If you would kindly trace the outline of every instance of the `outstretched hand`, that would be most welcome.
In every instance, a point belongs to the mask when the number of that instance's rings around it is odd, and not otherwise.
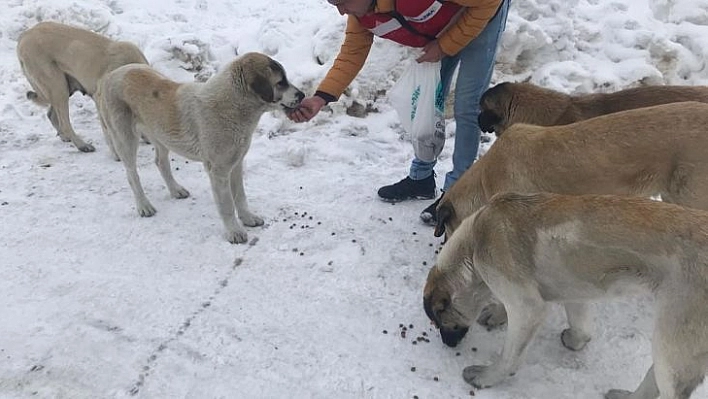
[[[292,120],[299,123],[308,121],[314,117],[321,109],[326,103],[324,99],[318,96],[311,96],[303,99],[297,108],[293,111],[287,114],[288,118]]]
[[[425,45],[422,50],[423,54],[415,60],[419,63],[428,62],[436,62],[441,60],[445,55],[437,40],[434,40]]]

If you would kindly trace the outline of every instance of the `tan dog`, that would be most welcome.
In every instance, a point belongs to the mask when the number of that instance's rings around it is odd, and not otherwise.
[[[565,194],[611,194],[634,195],[648,197],[658,195],[666,202],[708,210],[708,118],[708,104],[692,102],[661,105],[615,113],[564,126],[545,127],[522,124],[515,124],[491,146],[488,152],[470,167],[444,195],[437,208],[436,236],[450,235],[464,219],[486,204],[494,194],[510,191],[531,193],[544,191]],[[489,327],[495,327],[504,323],[507,319],[501,306],[489,306],[482,314],[478,322]]]
[[[563,126],[547,127],[519,124],[514,125],[492,145],[487,153],[471,166],[444,195],[437,208],[438,216],[435,234],[452,233],[463,220],[487,203],[494,194],[510,191],[530,193],[544,191],[565,194],[622,194],[648,197],[658,195],[667,202],[708,210],[708,109],[708,103],[685,102],[662,105],[615,113]]]
[[[289,82],[281,65],[264,54],[248,53],[236,59],[204,83],[175,83],[148,66],[140,65],[128,65],[111,72],[101,81],[97,96],[99,112],[109,144],[125,166],[129,182],[135,197],[138,213],[142,216],[153,216],[156,211],[146,197],[137,174],[136,159],[139,137],[135,125],[140,125],[155,146],[155,161],[173,198],[185,198],[190,194],[174,180],[170,168],[168,153],[173,151],[187,158],[203,162],[209,177],[217,207],[226,229],[228,242],[241,243],[248,239],[243,225],[256,226],[263,224],[263,219],[249,211],[243,186],[242,163],[251,141],[252,135],[262,114],[278,105],[287,109],[295,108],[305,95]],[[235,218],[234,206],[240,219]]]
[[[71,141],[81,152],[92,152],[96,149],[92,145],[85,142],[76,134],[71,125],[69,115],[69,98],[74,92],[78,91],[85,95],[93,96],[97,88],[98,81],[104,74],[124,65],[133,63],[147,64],[147,60],[138,47],[131,43],[115,41],[90,31],[54,22],[42,22],[22,33],[18,41],[17,52],[22,70],[34,91],[27,92],[27,98],[43,106],[50,106],[47,115],[62,141]]]
[[[688,399],[708,370],[708,212],[631,196],[568,196],[552,194],[525,195],[506,193],[495,196],[488,205],[462,223],[441,250],[436,265],[430,270],[424,292],[424,306],[429,317],[440,329],[444,341],[452,347],[492,294],[502,301],[510,317],[500,360],[488,366],[471,366],[464,369],[463,378],[478,388],[494,386],[516,372],[534,335],[543,322],[550,301],[564,303],[569,326],[561,335],[563,345],[574,350],[580,349],[589,341],[592,322],[586,303],[634,293],[637,288],[652,291],[656,297],[656,314],[653,338],[653,364],[637,391],[610,390],[604,397],[608,399]]]
[[[572,96],[527,83],[513,83],[505,82],[488,89],[481,98],[480,103],[481,112],[478,118],[480,129],[485,132],[495,132],[498,137],[514,123],[523,123],[544,126],[564,125],[611,113],[627,110],[676,102],[689,101],[708,102],[708,87],[678,86],[648,86],[628,89],[612,93],[602,93]]]

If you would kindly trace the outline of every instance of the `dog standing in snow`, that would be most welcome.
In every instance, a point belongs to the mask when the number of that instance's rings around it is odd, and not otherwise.
[[[262,114],[278,105],[286,109],[294,109],[304,97],[303,93],[288,81],[283,66],[266,55],[258,53],[248,53],[237,58],[206,82],[178,83],[170,80],[150,67],[143,65],[129,65],[116,69],[102,79],[96,96],[101,122],[110,147],[125,166],[129,184],[134,194],[138,213],[145,218],[154,215],[156,211],[145,195],[137,173],[136,159],[140,134],[135,130],[138,125],[155,146],[155,162],[173,198],[186,198],[190,193],[176,182],[171,172],[168,154],[173,151],[189,159],[202,162],[209,176],[216,205],[225,227],[227,240],[232,243],[244,243],[248,238],[243,225],[256,226],[264,224],[262,218],[250,212],[243,187],[243,160],[250,145],[253,133]],[[237,209],[238,219],[234,216]]]
[[[493,296],[502,302],[508,314],[508,325],[501,357],[490,366],[470,366],[463,371],[463,378],[477,388],[492,387],[517,371],[536,332],[542,324],[550,302],[564,303],[569,326],[561,335],[562,344],[572,350],[581,350],[590,339],[592,320],[586,303],[634,293],[638,289],[650,290],[656,296],[656,312],[652,346],[654,362],[637,391],[611,390],[605,395],[605,399],[688,399],[708,371],[708,220],[707,212],[637,197],[621,196],[534,194],[505,193],[493,197],[489,204],[462,222],[445,244],[428,276],[424,291],[424,308],[429,317],[439,329],[444,342],[454,347],[469,328],[469,324]]]
[[[143,64],[148,63],[140,49],[132,43],[112,40],[96,33],[86,30],[54,22],[41,22],[21,34],[18,41],[17,52],[22,70],[34,91],[27,92],[27,98],[40,105],[49,106],[47,116],[63,141],[71,141],[81,152],[92,152],[96,149],[77,135],[70,123],[69,110],[69,97],[76,91],[92,97],[96,91],[99,79],[107,73],[121,66],[132,63]]]

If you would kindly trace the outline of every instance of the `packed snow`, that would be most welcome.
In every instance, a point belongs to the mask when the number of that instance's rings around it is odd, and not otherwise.
[[[476,324],[457,348],[446,348],[422,311],[422,287],[442,243],[417,217],[430,200],[391,204],[378,200],[376,189],[406,176],[413,150],[385,94],[411,60],[411,50],[377,39],[365,68],[344,96],[307,124],[294,124],[279,110],[263,115],[246,158],[246,191],[252,210],[265,218],[265,227],[248,228],[249,244],[231,245],[226,241],[203,166],[172,155],[175,178],[193,194],[185,200],[172,200],[153,162],[153,147],[141,143],[138,169],[146,192],[159,213],[151,218],[139,218],[122,165],[111,158],[91,99],[77,94],[71,98],[72,123],[79,135],[96,146],[96,153],[82,153],[58,139],[42,108],[24,98],[30,87],[14,54],[19,33],[43,20],[63,22],[138,44],[155,69],[178,81],[204,80],[237,55],[255,50],[270,55],[284,66],[291,81],[310,95],[333,62],[343,37],[345,18],[324,0],[247,1],[243,0],[5,0],[0,21],[0,177],[0,397],[7,398],[335,398],[497,398],[599,398],[610,388],[635,389],[651,363],[652,299],[648,296],[598,304],[594,339],[580,353],[566,350],[558,338],[566,323],[560,306],[554,308],[518,373],[495,388],[476,390],[462,380],[462,369],[470,364],[487,364],[500,352],[505,330],[487,331]],[[493,82],[526,81],[568,93],[610,91],[646,84],[708,85],[708,0],[513,0]],[[448,120],[448,143],[437,166],[439,186],[450,167],[455,121]],[[705,385],[693,397],[708,397]],[[482,152],[494,141],[486,135]]]

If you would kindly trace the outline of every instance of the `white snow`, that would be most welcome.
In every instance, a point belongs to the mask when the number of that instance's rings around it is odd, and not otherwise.
[[[107,398],[112,397],[187,398],[467,398],[472,389],[460,376],[465,365],[488,363],[500,351],[504,333],[475,326],[457,349],[444,347],[422,310],[422,288],[441,242],[417,217],[429,201],[390,205],[377,199],[376,189],[405,177],[413,150],[381,90],[390,88],[402,71],[410,51],[387,41],[377,40],[364,70],[339,102],[307,124],[293,124],[279,111],[263,115],[247,157],[246,190],[252,210],[266,218],[266,227],[248,228],[251,244],[228,245],[202,166],[174,155],[175,178],[193,194],[186,200],[171,199],[153,162],[152,147],[142,143],[139,154],[140,174],[148,196],[159,211],[153,218],[138,217],[122,165],[110,159],[92,101],[77,94],[71,100],[72,122],[78,133],[98,148],[87,155],[58,139],[43,110],[24,98],[29,86],[14,55],[18,34],[39,21],[52,20],[80,26],[138,44],[156,69],[179,81],[204,80],[237,54],[259,50],[282,62],[292,82],[311,94],[333,61],[343,36],[345,19],[323,0],[5,0],[0,21],[0,181],[0,398]],[[708,0],[513,0],[494,81],[527,81],[569,93],[612,91],[645,83],[708,85]],[[558,336],[566,324],[560,308],[554,308],[517,375],[494,388],[476,391],[476,398],[599,398],[609,388],[635,389],[651,362],[652,299],[648,296],[597,305],[597,329],[588,347],[577,353],[563,349]],[[378,110],[361,119],[345,115],[354,100]],[[439,185],[451,166],[451,136],[437,168]],[[413,326],[402,339],[400,324]],[[430,341],[411,344],[425,332]],[[708,397],[705,385],[693,397]],[[452,120],[447,134],[455,134]]]

